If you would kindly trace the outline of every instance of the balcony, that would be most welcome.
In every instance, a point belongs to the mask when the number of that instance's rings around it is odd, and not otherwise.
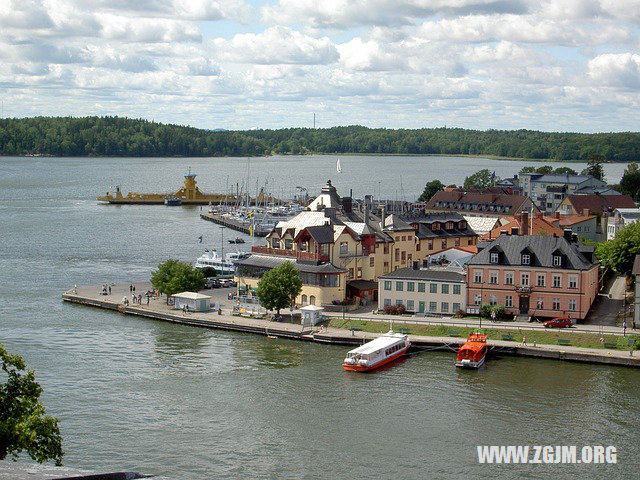
[[[280,249],[263,246],[252,246],[252,253],[288,257],[295,258],[296,260],[316,262],[330,261],[329,255],[323,255],[315,253],[296,250]]]
[[[516,287],[516,292],[526,294],[528,294],[532,293],[532,287],[528,285],[521,285]]]

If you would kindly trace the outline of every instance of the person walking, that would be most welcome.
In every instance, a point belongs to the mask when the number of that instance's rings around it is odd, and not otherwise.
[[[527,346],[526,341],[526,336],[523,335],[522,340],[522,346]]]
[[[623,336],[626,336],[627,322],[625,321],[627,320],[623,321]]]
[[[133,290],[133,286],[131,283],[130,285],[130,292],[131,294]]]
[[[493,311],[491,313],[491,320],[494,324],[496,321],[496,313],[497,312]]]
[[[111,287],[109,284],[108,289],[108,294],[111,295]]]

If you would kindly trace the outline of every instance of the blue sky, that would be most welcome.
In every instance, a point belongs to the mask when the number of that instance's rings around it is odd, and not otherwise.
[[[6,118],[40,115],[118,115],[207,128],[243,129],[312,126],[314,112],[318,127],[359,124],[372,127],[407,128],[447,126],[480,129],[526,129],[587,132],[638,131],[640,112],[640,0],[261,0],[164,0],[0,0],[0,94]]]

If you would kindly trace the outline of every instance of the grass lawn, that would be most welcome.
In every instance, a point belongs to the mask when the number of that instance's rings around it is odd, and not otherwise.
[[[580,347],[605,349],[601,341],[603,337],[604,343],[615,345],[618,350],[629,350],[628,340],[634,337],[635,341],[634,349],[640,349],[640,335],[634,335],[601,335],[594,333],[581,333],[567,332],[560,329],[556,330],[539,330],[499,329],[483,328],[482,330],[490,340],[503,340],[503,336],[512,335],[514,343],[521,343],[524,334],[528,345],[539,344],[547,344],[558,345],[558,339],[565,339],[571,341],[568,345]],[[447,337],[456,336],[455,331],[460,338],[466,338],[476,328],[438,325],[424,325],[406,324],[399,321],[393,321],[393,327],[396,332],[403,328],[409,329],[410,334],[439,337]],[[348,329],[354,325],[366,332],[383,333],[388,332],[389,324],[385,322],[366,321],[347,319],[330,319],[329,327]]]

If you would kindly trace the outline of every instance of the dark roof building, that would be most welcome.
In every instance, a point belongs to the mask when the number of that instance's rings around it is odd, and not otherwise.
[[[529,212],[533,204],[530,198],[523,196],[488,192],[484,193],[469,191],[454,190],[437,192],[427,203],[425,207],[425,212],[457,212],[466,215],[493,217],[499,217],[507,215],[512,216],[523,211]],[[538,210],[534,206],[534,212]]]
[[[591,195],[568,195],[558,207],[558,211],[562,214],[591,213],[595,214],[612,212],[615,208],[635,208],[636,206],[632,198],[628,195],[604,195],[595,194]]]
[[[471,229],[463,216],[456,212],[417,213],[413,212],[402,216],[403,220],[416,230],[416,236],[420,239],[458,237],[463,237],[476,235],[476,233]]]
[[[593,257],[594,247],[585,246],[576,241],[569,230],[564,236],[548,236],[526,235],[521,236],[509,235],[503,235],[489,243],[477,244],[481,251],[470,260],[466,265],[503,265],[556,268],[575,270],[589,270],[598,262]],[[527,257],[523,264],[523,255]],[[559,265],[557,257],[561,257]],[[492,253],[498,255],[492,257]]]

